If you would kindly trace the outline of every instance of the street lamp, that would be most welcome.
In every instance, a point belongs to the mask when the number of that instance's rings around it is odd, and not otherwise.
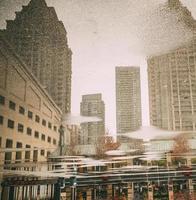
[[[77,180],[76,175],[77,171],[77,167],[75,164],[73,167],[73,176],[71,177],[70,178],[71,192],[72,200],[76,200],[76,192]]]
[[[73,177],[70,177],[71,191],[71,198],[72,200],[76,200],[76,191],[77,181],[76,176],[72,176]]]

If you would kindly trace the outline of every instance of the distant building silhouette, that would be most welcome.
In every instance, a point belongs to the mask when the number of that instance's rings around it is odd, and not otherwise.
[[[62,22],[58,20],[58,18],[54,8],[52,7],[48,7],[45,0],[31,0],[27,6],[23,6],[22,10],[20,12],[16,12],[16,16],[14,20],[7,20],[7,27],[5,31],[4,29],[4,34],[7,39],[14,47],[17,53],[25,62],[31,71],[37,78],[48,92],[59,107],[62,109],[63,113],[67,113],[70,112],[71,104],[71,71],[72,53],[67,43],[67,34],[64,26]]]
[[[90,122],[81,124],[82,134],[83,134],[83,138],[80,139],[81,144],[94,144],[98,138],[105,135],[105,105],[102,99],[102,95],[100,94],[90,94],[86,95],[83,95],[82,97],[82,101],[80,105],[80,111],[81,115],[86,116],[94,116],[99,117],[101,121],[95,122]]]

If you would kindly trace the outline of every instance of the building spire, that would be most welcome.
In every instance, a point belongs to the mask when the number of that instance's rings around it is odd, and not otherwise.
[[[178,8],[181,4],[180,0],[168,0],[168,3],[169,7],[176,8]]]
[[[29,2],[29,6],[38,7],[46,7],[47,5],[46,1],[44,0],[32,0]]]

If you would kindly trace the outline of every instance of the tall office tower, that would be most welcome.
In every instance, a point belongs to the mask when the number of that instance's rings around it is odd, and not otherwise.
[[[141,100],[140,79],[140,68],[138,67],[116,67],[116,113],[117,129],[117,133],[124,133],[134,131],[140,128],[141,124]]]
[[[152,57],[148,59],[148,72],[149,90],[150,112],[150,119],[151,125],[170,130],[195,130],[196,124],[196,40],[193,36],[193,39],[188,43],[177,49],[171,51],[166,54]],[[169,3],[171,9],[175,9],[179,17],[179,20],[194,33],[195,32],[196,22],[193,18],[188,10],[184,7],[181,4],[178,0],[170,0]]]
[[[20,12],[16,12],[16,16],[14,20],[7,20],[7,27],[5,31],[4,29],[4,34],[9,42],[14,46],[16,52],[25,62],[29,68],[32,73],[34,74],[51,96],[55,102],[61,109],[65,113],[70,112],[71,102],[71,67],[72,53],[67,43],[67,34],[64,26],[62,22],[58,20],[58,18],[54,8],[52,7],[48,7],[45,0],[31,0],[27,6],[23,6],[22,10]]]
[[[84,144],[94,144],[98,138],[105,135],[105,105],[102,99],[102,95],[100,94],[90,94],[88,95],[83,95],[82,97],[82,101],[80,105],[80,111],[81,115],[86,116],[95,116],[100,118],[101,120],[102,121],[94,122],[83,123],[81,126],[83,137],[81,140],[83,143]]]

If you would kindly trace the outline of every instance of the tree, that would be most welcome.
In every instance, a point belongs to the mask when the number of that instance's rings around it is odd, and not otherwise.
[[[96,157],[99,158],[103,158],[107,155],[105,153],[110,150],[117,150],[120,145],[120,143],[119,142],[115,142],[113,137],[110,134],[109,136],[109,132],[106,132],[105,135],[97,138],[95,146],[96,153]]]
[[[186,134],[180,134],[180,135],[174,138],[174,143],[172,152],[174,159],[174,164],[178,164],[178,165],[183,163],[187,163],[189,166],[188,157],[186,155],[182,155],[190,151],[190,146],[189,148],[188,140]]]
[[[180,134],[180,135],[174,138],[174,142],[173,151],[171,151],[175,154],[181,154],[186,153],[190,151],[190,146],[189,148],[188,140],[186,136],[186,134]]]

